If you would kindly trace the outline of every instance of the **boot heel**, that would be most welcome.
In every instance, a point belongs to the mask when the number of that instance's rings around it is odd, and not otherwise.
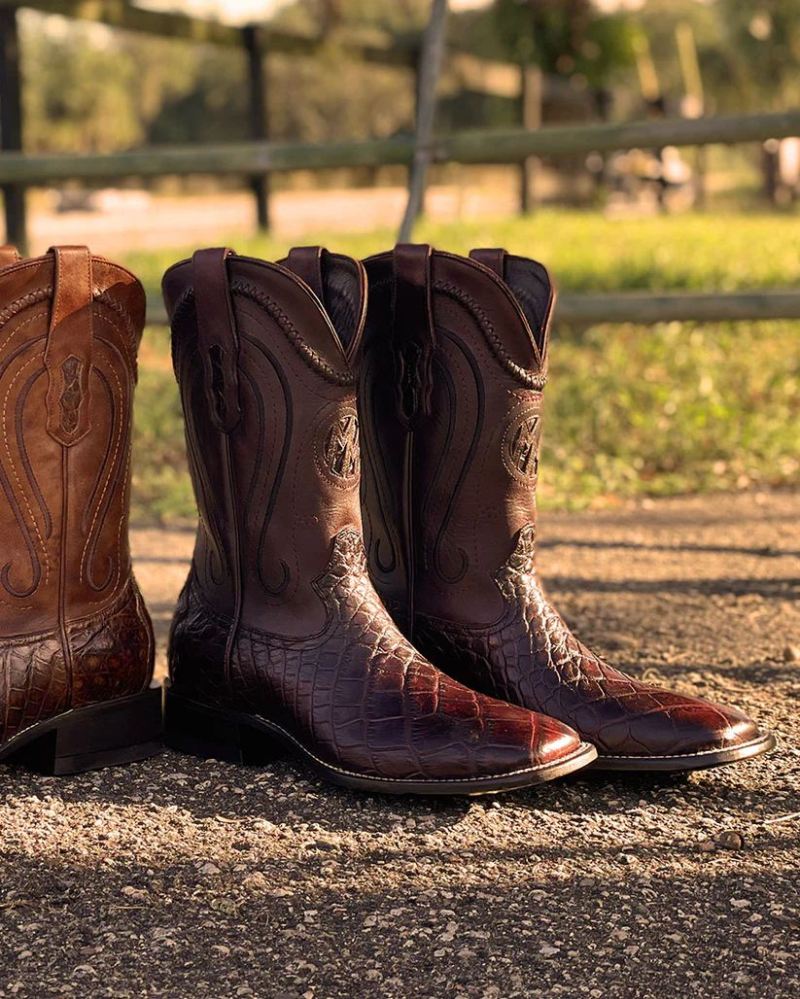
[[[209,707],[175,694],[167,687],[165,702],[165,742],[169,748],[203,758],[210,758],[239,764],[262,765],[284,755],[284,749],[276,740],[266,733],[240,721],[235,713]]]
[[[142,693],[73,710],[53,719],[41,736],[34,738],[10,758],[40,773],[52,776],[75,774],[95,769],[143,760],[163,751],[163,690],[160,685],[154,685]]]

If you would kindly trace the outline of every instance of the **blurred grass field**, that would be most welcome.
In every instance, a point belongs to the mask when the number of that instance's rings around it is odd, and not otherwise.
[[[722,324],[603,325],[581,330],[555,329],[547,394],[540,501],[551,508],[578,508],[640,496],[800,485],[800,321]],[[730,290],[798,286],[800,282],[800,222],[795,214],[692,215],[610,220],[596,213],[544,209],[529,218],[419,225],[414,238],[460,253],[476,246],[498,245],[545,261],[562,291],[687,290]],[[142,345],[136,415],[133,514],[138,523],[175,522],[195,515],[186,467],[179,401],[170,366],[168,331],[150,326]],[[191,252],[187,249],[130,254],[122,260],[141,277],[152,300],[157,298],[161,274],[168,265]],[[388,230],[350,237],[313,235],[303,241],[362,256],[391,246],[394,236]],[[273,260],[285,254],[289,244],[271,237],[234,240],[238,252]]]

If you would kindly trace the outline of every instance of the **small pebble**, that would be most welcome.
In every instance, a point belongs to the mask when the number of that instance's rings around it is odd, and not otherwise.
[[[716,846],[722,849],[733,850],[739,850],[744,848],[745,844],[745,840],[741,833],[734,830],[722,830],[715,835],[714,840]]]

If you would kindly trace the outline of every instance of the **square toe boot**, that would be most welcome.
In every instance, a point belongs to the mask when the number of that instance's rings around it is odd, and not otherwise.
[[[0,539],[0,762],[23,762],[48,773],[64,774],[145,758],[161,749],[162,688],[152,685],[154,649],[152,626],[131,571],[128,541],[131,417],[137,351],[144,320],[144,293],[138,281],[126,270],[91,254],[86,247],[56,247],[40,258],[19,259],[11,247],[0,247]]]
[[[726,763],[763,753],[775,742],[742,712],[642,682],[608,665],[580,642],[549,602],[535,570],[535,495],[552,289],[546,270],[534,261],[495,250],[473,251],[472,260],[410,244],[368,259],[369,307],[360,367],[360,409],[364,449],[363,502],[369,569],[376,587],[406,635],[436,665],[474,690],[553,716],[573,728],[599,749],[596,767],[625,770],[689,770]]]
[[[200,518],[192,566],[174,617],[169,647],[170,683],[166,699],[167,742],[176,749],[242,762],[265,762],[286,749],[325,779],[347,787],[389,793],[470,794],[528,786],[579,769],[596,756],[566,725],[473,692],[434,668],[402,636],[376,594],[366,568],[359,499],[360,457],[354,368],[364,324],[366,275],[360,262],[315,248],[298,248],[280,263],[268,263],[220,249],[203,250],[167,271],[162,285],[172,328],[174,365],[184,410],[189,459]]]

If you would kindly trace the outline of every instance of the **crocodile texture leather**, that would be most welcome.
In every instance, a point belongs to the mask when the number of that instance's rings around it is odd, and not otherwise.
[[[514,773],[568,759],[580,749],[580,739],[565,725],[471,691],[434,668],[403,637],[379,599],[369,579],[362,539],[359,497],[360,463],[353,360],[357,354],[364,318],[365,275],[359,263],[312,247],[294,251],[283,264],[270,264],[218,251],[203,251],[166,272],[163,289],[173,328],[173,355],[186,418],[187,440],[200,517],[194,561],[173,622],[169,650],[172,692],[208,706],[249,712],[278,726],[308,752],[338,772],[381,779],[460,780]],[[203,352],[218,356],[219,365],[207,365]],[[202,279],[203,298],[195,291]]]
[[[68,710],[144,691],[152,677],[154,653],[151,624],[131,573],[127,534],[132,394],[136,376],[136,354],[144,320],[144,294],[137,280],[125,270],[78,247],[60,247],[39,258],[9,260],[0,273],[0,533],[4,543],[0,569],[0,746],[26,728]]]
[[[757,726],[742,713],[640,682],[603,662],[571,633],[567,625],[548,601],[535,572],[533,549],[534,530],[532,525],[522,529],[514,552],[495,577],[506,606],[504,617],[494,627],[472,629],[420,615],[416,617],[415,642],[435,662],[458,662],[458,675],[471,687],[517,703],[536,704],[542,711],[568,722],[605,755],[670,757],[728,748],[758,737]]]
[[[740,712],[643,683],[606,664],[575,637],[547,599],[535,571],[535,495],[552,289],[542,265],[497,250],[475,251],[471,260],[421,247],[407,247],[369,259],[370,305],[364,339],[360,395],[365,464],[362,494],[370,572],[379,592],[416,646],[436,664],[473,689],[554,716],[596,745],[602,758],[676,758],[742,746],[759,737],[757,725]],[[428,336],[434,361],[419,377],[429,380],[430,414],[411,432],[390,391],[398,339],[419,341]],[[408,293],[419,303],[419,290],[407,284],[421,280],[406,264],[412,254],[428,260],[430,319],[418,308],[416,330],[408,331],[408,308],[404,309],[403,329],[397,330],[398,301]]]
[[[328,764],[362,774],[405,779],[465,778],[510,772],[550,762],[562,752],[572,752],[579,746],[574,736],[558,723],[471,691],[433,667],[401,635],[380,602],[368,578],[362,541],[357,531],[345,528],[334,538],[330,563],[315,585],[328,614],[323,632],[309,641],[286,640],[262,630],[241,626],[232,649],[229,684],[224,682],[222,664],[229,624],[205,607],[193,581],[183,593],[173,633],[172,675],[177,690],[189,688],[194,696],[271,719]]]

